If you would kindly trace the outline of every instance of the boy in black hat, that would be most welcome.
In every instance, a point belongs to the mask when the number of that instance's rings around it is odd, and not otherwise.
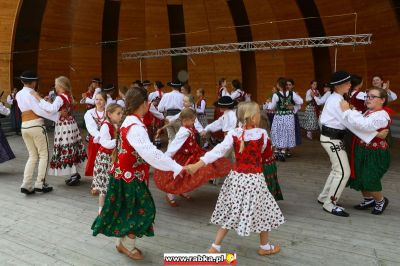
[[[223,111],[223,115],[217,120],[206,126],[204,130],[201,134],[205,136],[207,132],[216,132],[221,130],[225,133],[223,134],[226,135],[228,131],[235,128],[237,124],[237,120],[236,113],[234,109],[237,103],[237,101],[231,100],[233,99],[229,96],[222,96],[224,97],[220,97],[218,101],[214,103],[214,106],[220,108],[221,111]]]
[[[342,71],[338,71],[332,74],[330,85],[334,87],[334,91],[329,97],[326,102],[320,117],[320,121],[322,125],[320,140],[323,147],[328,154],[332,165],[332,169],[324,187],[318,198],[318,202],[323,205],[324,210],[336,216],[348,217],[350,215],[344,209],[336,204],[340,197],[346,185],[350,175],[350,168],[348,158],[343,141],[346,130],[346,128],[350,130],[362,139],[367,141],[373,139],[378,133],[373,134],[369,133],[361,132],[343,120],[342,112],[339,104],[344,100],[343,95],[348,93],[351,86],[351,76],[346,72]]]
[[[29,153],[29,157],[24,170],[24,178],[21,187],[21,193],[28,194],[32,194],[36,192],[42,192],[44,193],[52,191],[52,187],[47,185],[45,181],[47,171],[49,156],[47,133],[43,118],[45,118],[55,122],[58,121],[59,113],[50,114],[39,107],[39,101],[30,93],[34,91],[39,78],[33,71],[24,71],[18,78],[23,83],[24,87],[16,95],[16,99],[21,112],[22,120],[21,131],[23,139]],[[37,178],[35,183],[33,180],[33,174],[37,161],[39,161]]]
[[[179,80],[175,80],[167,83],[168,87],[169,86],[173,89],[170,93],[165,93],[161,99],[158,106],[158,111],[164,114],[167,120],[177,114],[180,113],[183,108],[183,101],[184,95],[179,91],[183,84]],[[167,130],[169,141],[170,143],[174,138],[176,133],[179,129],[179,127],[168,127]]]
[[[207,125],[201,133],[202,138],[206,136],[208,132],[212,132],[212,133],[220,131],[224,132],[224,137],[232,129],[236,128],[237,124],[237,118],[235,108],[238,102],[233,100],[230,96],[221,96],[214,104],[214,106],[220,109],[223,113],[223,115],[213,122]],[[233,162],[234,159],[233,150],[231,150],[226,156],[230,158]],[[213,182],[216,186],[223,179],[214,179]]]

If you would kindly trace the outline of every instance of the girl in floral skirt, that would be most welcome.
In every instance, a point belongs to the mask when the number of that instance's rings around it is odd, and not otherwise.
[[[274,197],[276,201],[283,200],[283,197],[278,180],[277,173],[277,168],[275,158],[273,152],[272,143],[270,139],[268,139],[267,146],[264,151],[262,165],[263,163],[263,172],[268,188],[270,192]],[[260,128],[262,128],[269,132],[269,118],[266,113],[261,113],[260,120]]]
[[[57,95],[53,103],[48,102],[40,97],[38,93],[34,91],[30,92],[40,101],[39,105],[42,109],[48,112],[53,113],[59,112],[60,114],[59,119],[55,125],[53,154],[50,163],[49,175],[62,176],[68,175],[70,177],[65,181],[68,186],[78,185],[81,177],[77,169],[85,160],[87,156],[77,124],[72,114],[73,106],[73,102],[71,90],[72,89],[70,81],[67,77],[61,76],[55,79],[55,87]]]
[[[155,216],[155,207],[154,202],[148,187],[145,182],[149,177],[149,171],[150,165],[158,169],[166,171],[172,171],[176,177],[182,170],[182,167],[155,147],[150,140],[145,126],[142,119],[148,110],[147,91],[143,88],[131,88],[126,95],[126,104],[125,111],[127,115],[121,126],[117,150],[117,158],[113,164],[110,173],[110,177],[108,189],[103,207],[101,212],[92,224],[93,235],[102,234],[112,237],[118,237],[116,249],[134,260],[140,260],[144,258],[142,253],[135,245],[135,241],[136,237],[149,236],[154,236],[154,231],[153,227]]]
[[[107,187],[109,182],[109,169],[111,168],[112,158],[112,154],[116,145],[116,134],[122,118],[123,113],[123,109],[119,104],[112,103],[107,106],[106,113],[106,119],[103,123],[100,129],[100,138],[99,142],[101,146],[100,147],[97,154],[94,166],[94,175],[92,183],[92,191],[95,190],[99,195],[99,214],[104,204],[104,199],[107,191]]]
[[[99,141],[100,139],[100,129],[102,124],[105,120],[106,116],[105,115],[105,108],[107,100],[107,96],[105,92],[100,92],[95,95],[95,107],[87,111],[84,116],[85,123],[87,130],[89,134],[88,153],[88,160],[86,164],[85,172],[85,176],[93,176],[94,165],[97,153],[100,147]],[[95,194],[95,191],[92,191],[92,194]]]
[[[234,149],[236,161],[233,169],[226,178],[220,192],[216,206],[211,218],[211,223],[222,226],[218,231],[214,242],[209,250],[210,253],[220,253],[222,241],[230,229],[235,229],[240,236],[248,236],[251,232],[260,233],[260,247],[258,250],[258,255],[269,255],[277,253],[280,251],[279,245],[273,245],[268,242],[268,232],[284,223],[284,217],[279,207],[271,194],[268,190],[262,170],[262,155],[267,145],[268,139],[268,134],[264,129],[258,128],[260,121],[260,109],[258,104],[254,102],[246,102],[240,104],[237,111],[238,118],[242,126],[229,131],[223,142],[219,144],[212,150],[208,152],[196,163],[184,167],[188,172],[192,174],[205,165],[209,164],[224,156],[224,154],[232,148]]]
[[[313,131],[315,131],[319,130],[319,126],[318,119],[319,121],[320,110],[318,105],[314,99],[314,97],[320,97],[320,94],[318,90],[318,85],[317,81],[313,80],[310,84],[310,89],[307,90],[306,94],[306,98],[307,106],[304,113],[304,118],[302,121],[302,128],[304,128],[307,132],[307,138],[311,140],[312,140],[313,136]]]

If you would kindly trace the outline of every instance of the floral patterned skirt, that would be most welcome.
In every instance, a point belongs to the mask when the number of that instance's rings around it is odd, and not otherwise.
[[[295,127],[295,123],[294,114],[279,114],[275,114],[271,128],[271,139],[274,146],[279,149],[284,148],[292,148],[296,146]]]
[[[240,236],[248,236],[251,232],[258,233],[265,231],[269,231],[278,227],[285,222],[284,216],[274,198],[268,190],[263,173],[251,174],[247,174],[231,171],[229,175],[225,180],[220,192],[215,209],[211,218],[211,223],[222,226],[227,229],[235,229]]]
[[[280,187],[278,180],[276,163],[274,162],[273,162],[269,164],[263,164],[263,173],[265,177],[265,180],[267,184],[269,192],[271,193],[276,201],[281,200],[283,200],[283,196]]]
[[[96,160],[94,166],[93,179],[92,183],[91,188],[97,190],[102,197],[106,194],[108,185],[109,183],[109,171],[111,167],[112,159],[112,158],[111,154],[107,154],[103,152],[99,152],[96,157]]]
[[[50,163],[49,175],[62,176],[71,175],[77,173],[77,168],[84,162],[87,157],[86,151],[82,141],[78,127],[75,118],[71,117],[62,121],[57,121],[55,126],[54,139],[54,143],[53,154]]]
[[[213,163],[207,165],[201,168],[193,175],[191,175],[185,172],[183,175],[179,175],[174,180],[173,176],[173,172],[169,171],[162,171],[155,169],[154,174],[154,180],[157,187],[161,190],[168,193],[176,194],[180,194],[184,193],[189,192],[199,187],[205,183],[209,180],[215,178],[224,177],[229,174],[230,170],[232,169],[232,165],[231,161],[227,158],[224,157],[219,159]],[[190,156],[179,151],[174,155],[173,159],[179,164],[183,166],[189,164],[198,162],[200,158],[206,153],[203,149],[202,151],[197,154]]]
[[[123,237],[133,233],[136,237],[149,236],[154,236],[154,230],[153,225],[155,218],[155,205],[149,189],[145,183],[135,179],[128,183],[121,179],[115,179],[111,174],[104,205],[101,212],[92,224],[93,235],[102,234],[112,237]]]
[[[320,129],[319,128],[318,117],[316,111],[315,106],[311,104],[308,104],[305,110],[303,119],[299,122],[301,122],[301,127],[308,131],[312,131]]]

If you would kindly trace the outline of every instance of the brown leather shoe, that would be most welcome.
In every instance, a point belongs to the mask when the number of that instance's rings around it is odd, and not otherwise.
[[[120,242],[120,244],[116,246],[117,251],[126,255],[131,259],[134,260],[142,260],[144,259],[144,255],[143,257],[142,253],[140,249],[136,248],[131,251],[126,248]]]
[[[271,245],[275,248],[267,250],[265,250],[260,248],[257,252],[260,256],[271,255],[275,254],[280,252],[280,248],[281,249],[279,245],[273,246],[275,245]]]

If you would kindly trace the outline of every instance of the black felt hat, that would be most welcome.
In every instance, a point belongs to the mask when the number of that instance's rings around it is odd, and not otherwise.
[[[232,109],[236,106],[237,102],[233,100],[230,96],[221,96],[214,104],[215,107],[230,109]]]
[[[160,81],[156,81],[155,83],[158,89],[159,87],[160,89],[164,87],[164,84]]]
[[[103,89],[104,92],[109,92],[115,89],[114,85],[113,84],[109,84],[104,88]]]
[[[329,84],[332,86],[337,86],[350,81],[351,79],[351,75],[348,73],[344,71],[336,71],[338,72],[334,72],[331,76],[331,80]]]
[[[22,72],[22,74],[18,77],[16,78],[24,82],[30,82],[39,80],[39,78],[35,72],[31,71],[26,71]]]
[[[175,80],[168,82],[167,84],[169,87],[178,88],[178,89],[182,87],[183,85],[179,80],[175,79]]]
[[[147,80],[145,80],[142,82],[143,86],[147,86],[151,85],[151,81]]]
[[[143,82],[142,84],[141,80],[136,80],[132,83],[135,84],[136,84],[140,87],[143,87]]]

